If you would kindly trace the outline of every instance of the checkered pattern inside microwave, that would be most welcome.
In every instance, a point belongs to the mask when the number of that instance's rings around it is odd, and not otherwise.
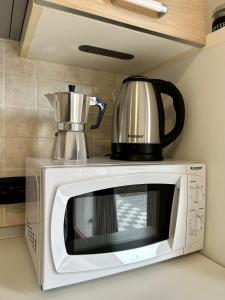
[[[135,229],[145,228],[147,225],[147,199],[143,198],[145,199],[135,196],[132,200],[130,197],[122,197],[118,197],[116,200],[117,218],[118,224],[118,228],[120,232]]]

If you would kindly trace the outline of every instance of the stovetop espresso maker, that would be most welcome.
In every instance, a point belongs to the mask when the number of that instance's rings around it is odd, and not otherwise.
[[[96,124],[91,125],[91,129],[97,129],[100,125],[106,109],[106,104],[101,98],[88,96],[84,94],[76,93],[74,85],[69,85],[69,92],[59,92],[52,94],[47,94],[45,95],[48,99],[54,110],[55,121],[57,124],[57,131],[55,135],[55,142],[53,152],[53,159],[62,160],[84,160],[88,158],[88,152],[86,139],[85,132],[85,125],[87,124],[89,108],[91,106],[97,106],[99,109],[99,113],[97,119]]]

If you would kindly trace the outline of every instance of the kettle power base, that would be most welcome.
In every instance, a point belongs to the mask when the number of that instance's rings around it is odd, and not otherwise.
[[[112,143],[112,152],[111,159],[119,160],[136,161],[161,161],[163,160],[162,153],[162,148],[160,144],[142,144],[134,143],[136,144],[128,143]]]

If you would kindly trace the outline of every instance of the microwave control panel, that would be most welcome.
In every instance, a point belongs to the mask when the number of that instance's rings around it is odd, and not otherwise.
[[[188,203],[187,226],[187,232],[186,243],[187,245],[191,245],[197,243],[203,243],[204,232],[205,222],[205,182],[203,177],[201,176],[188,176]]]

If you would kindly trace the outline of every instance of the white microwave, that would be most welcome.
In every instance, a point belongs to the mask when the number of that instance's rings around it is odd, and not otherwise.
[[[178,256],[202,249],[203,243],[205,216],[205,165],[200,163],[165,161],[161,162],[125,162],[106,159],[89,160],[85,162],[60,162],[48,160],[28,159],[27,166],[26,225],[25,233],[28,246],[39,283],[44,290],[85,281],[141,267]]]

